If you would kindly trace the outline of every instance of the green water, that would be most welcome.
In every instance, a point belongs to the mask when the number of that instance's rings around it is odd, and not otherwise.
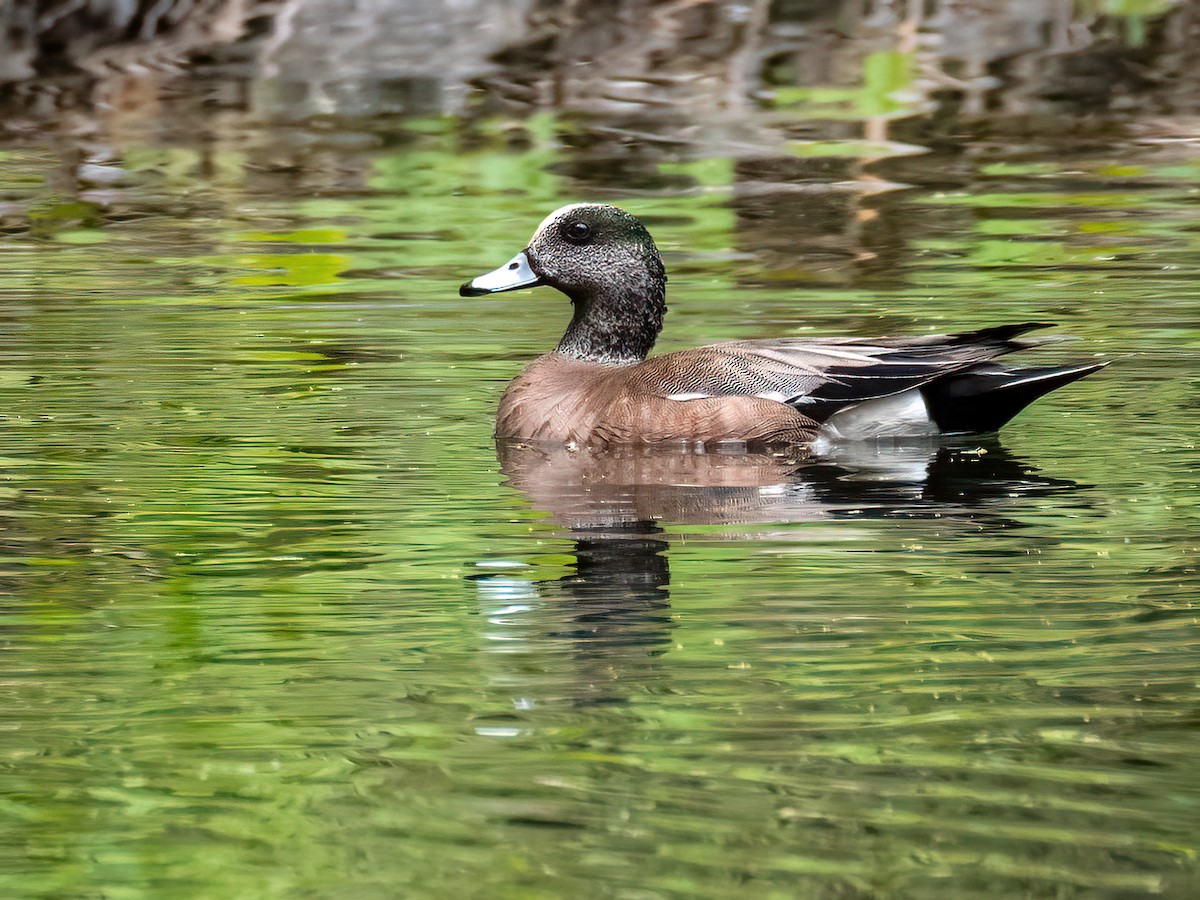
[[[3,423],[0,892],[9,897],[738,897],[1193,896],[1200,887],[1200,802],[1197,635],[1200,162],[1192,144],[1136,144],[1119,137],[908,155],[855,142],[805,145],[769,161],[665,153],[620,161],[588,155],[554,119],[533,119],[515,133],[428,119],[322,128],[120,134],[80,179],[72,150],[27,136],[0,155],[0,419]],[[1039,351],[1046,361],[1107,355],[1110,368],[1037,404],[993,442],[876,451],[795,466],[771,458],[615,460],[581,472],[535,459],[500,464],[489,433],[502,385],[561,334],[569,306],[550,290],[462,300],[457,284],[510,258],[549,209],[581,198],[619,202],[645,219],[668,258],[671,311],[660,350],[749,335],[922,333],[1028,320],[1056,321],[1076,342]]]

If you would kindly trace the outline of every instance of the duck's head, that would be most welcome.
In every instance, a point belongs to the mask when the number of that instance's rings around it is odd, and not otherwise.
[[[573,204],[554,211],[541,223],[526,248],[504,266],[466,282],[460,289],[461,296],[477,296],[543,285],[554,287],[570,297],[575,306],[574,318],[557,351],[577,358],[614,363],[630,362],[645,358],[660,331],[665,310],[665,270],[652,237],[638,219],[618,207],[601,204]]]
[[[606,204],[574,204],[557,209],[543,221],[524,250],[503,266],[463,284],[459,292],[464,296],[476,296],[542,285],[555,287],[576,301],[594,293],[605,293],[621,285],[650,263],[655,264],[661,278],[661,260],[652,238],[638,219],[621,209]]]

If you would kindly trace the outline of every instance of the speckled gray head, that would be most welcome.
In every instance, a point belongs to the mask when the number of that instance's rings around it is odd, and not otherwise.
[[[463,296],[478,296],[546,284],[559,289],[576,300],[592,293],[605,293],[626,278],[635,277],[639,270],[649,267],[663,277],[660,257],[651,236],[638,219],[621,209],[610,205],[581,203],[563,207],[552,213],[540,224],[525,250],[501,267],[465,283],[459,291]]]
[[[569,296],[575,305],[575,315],[557,351],[577,358],[609,362],[627,362],[645,358],[660,331],[665,310],[665,270],[653,239],[638,219],[617,207],[601,204],[575,204],[555,210],[541,224],[525,249],[502,267],[463,284],[459,292],[464,296],[476,296],[542,285],[552,286]]]

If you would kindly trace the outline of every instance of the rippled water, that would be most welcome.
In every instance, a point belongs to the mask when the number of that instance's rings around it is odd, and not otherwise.
[[[1118,135],[921,149],[843,141],[796,144],[791,155],[625,154],[574,139],[571,124],[537,118],[513,130],[436,119],[223,132],[206,118],[194,134],[124,133],[83,158],[37,138],[11,142],[0,157],[0,391],[4,432],[0,579],[4,608],[0,888],[10,897],[302,897],[503,896],[737,897],[1191,896],[1200,886],[1200,778],[1197,774],[1197,391],[1200,159],[1193,143],[1134,143]],[[672,278],[664,350],[725,338],[792,334],[926,332],[1027,320],[1053,320],[1077,342],[1040,351],[1046,359],[1110,358],[1110,368],[1037,404],[995,440],[944,447],[861,448],[836,459],[632,454],[565,460],[493,448],[490,417],[502,385],[561,334],[568,305],[549,290],[475,301],[455,295],[460,281],[509,259],[548,210],[577,198],[617,201],[644,218],[665,251]]]

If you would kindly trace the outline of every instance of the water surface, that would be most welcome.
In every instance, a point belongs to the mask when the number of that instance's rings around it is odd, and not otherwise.
[[[1200,886],[1200,779],[1197,775],[1197,392],[1200,159],[1192,142],[1137,142],[1121,130],[924,146],[822,136],[775,150],[595,143],[569,117],[510,120],[394,117],[275,125],[189,109],[187,116],[117,122],[97,141],[15,137],[0,150],[0,391],[4,431],[0,584],[4,607],[0,886],[8,897],[586,896],[693,897],[1191,896]],[[851,451],[831,460],[688,453],[558,458],[495,450],[490,418],[503,384],[562,333],[569,306],[549,289],[479,300],[458,298],[457,284],[510,258],[549,209],[578,199],[616,201],[645,219],[672,272],[663,351],[720,339],[768,335],[922,333],[1021,321],[1053,321],[1078,340],[1038,352],[1046,361],[1108,357],[1110,368],[1039,402],[995,440]]]

